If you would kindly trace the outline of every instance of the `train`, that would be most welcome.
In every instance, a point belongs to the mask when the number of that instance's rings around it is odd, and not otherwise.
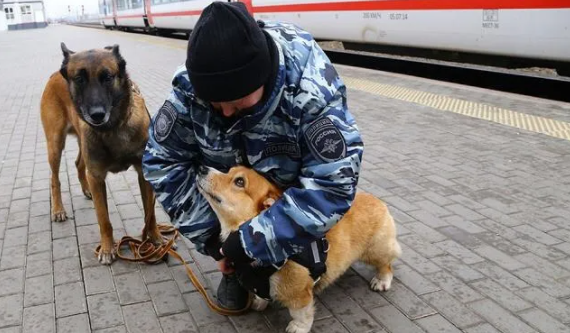
[[[311,33],[318,40],[327,40],[366,45],[390,46],[437,50],[544,60],[566,63],[570,62],[570,0],[364,0],[239,0],[245,4],[252,15],[259,20],[276,20],[295,24]],[[213,1],[202,0],[99,0],[100,22],[107,29],[129,30],[134,29],[157,33],[190,33],[203,9]]]

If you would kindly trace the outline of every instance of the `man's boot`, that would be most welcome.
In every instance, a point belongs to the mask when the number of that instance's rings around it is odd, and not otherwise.
[[[217,290],[217,297],[219,305],[224,308],[230,310],[240,310],[244,308],[247,304],[249,295],[248,291],[241,286],[239,282],[235,273],[225,275],[227,274],[223,274]]]

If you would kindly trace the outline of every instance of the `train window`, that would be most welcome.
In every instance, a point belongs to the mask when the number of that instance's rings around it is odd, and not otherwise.
[[[141,8],[143,5],[143,0],[130,0],[130,8],[134,9],[137,8]]]
[[[99,13],[103,15],[106,15],[106,9],[104,3],[105,2],[99,2]]]

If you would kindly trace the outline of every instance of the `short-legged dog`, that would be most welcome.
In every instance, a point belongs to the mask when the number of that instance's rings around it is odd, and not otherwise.
[[[377,272],[370,282],[371,289],[377,291],[390,289],[393,276],[391,263],[401,255],[401,248],[396,238],[396,227],[386,205],[380,200],[371,195],[358,193],[350,209],[344,216],[326,235],[329,245],[329,249],[326,264],[327,269],[319,281],[315,284],[306,268],[290,260],[270,278],[270,292],[272,299],[279,301],[288,308],[293,319],[287,327],[287,332],[309,332],[313,323],[314,313],[313,292],[320,292],[344,273],[354,262],[361,260],[374,266]],[[259,174],[251,169],[239,166],[233,168],[227,173],[222,173],[214,169],[202,167],[197,178],[198,187],[217,215],[221,225],[221,236],[222,241],[233,231],[237,230],[242,223],[254,217],[272,205],[283,194],[280,190]],[[255,310],[263,310],[267,305],[267,301],[257,297],[252,306]]]
[[[108,172],[118,173],[134,166],[137,173],[145,214],[145,226],[143,230],[143,239],[149,238],[156,243],[163,242],[156,224],[154,207],[155,197],[152,188],[143,177],[141,164],[143,152],[147,141],[150,117],[143,98],[137,86],[130,79],[126,70],[126,63],[119,51],[118,45],[101,49],[94,49],[76,53],[71,51],[62,42],[63,61],[60,70],[51,75],[43,93],[41,101],[41,118],[47,142],[48,158],[51,170],[51,217],[53,221],[63,221],[68,218],[62,202],[59,175],[59,170],[62,152],[68,133],[76,135],[79,143],[79,153],[75,162],[81,187],[85,196],[93,199],[100,231],[101,241],[99,261],[104,264],[111,264],[115,258],[115,252],[112,226],[109,219],[105,179]]]

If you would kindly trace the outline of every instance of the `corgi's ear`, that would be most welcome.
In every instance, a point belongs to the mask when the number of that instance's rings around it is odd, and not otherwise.
[[[262,202],[261,206],[261,210],[263,210],[267,209],[273,205],[280,196],[281,195],[278,190],[274,188],[270,188],[265,196],[266,197],[264,201]]]
[[[266,209],[273,205],[275,203],[275,199],[270,197],[266,199],[265,199],[263,203],[263,208]]]

